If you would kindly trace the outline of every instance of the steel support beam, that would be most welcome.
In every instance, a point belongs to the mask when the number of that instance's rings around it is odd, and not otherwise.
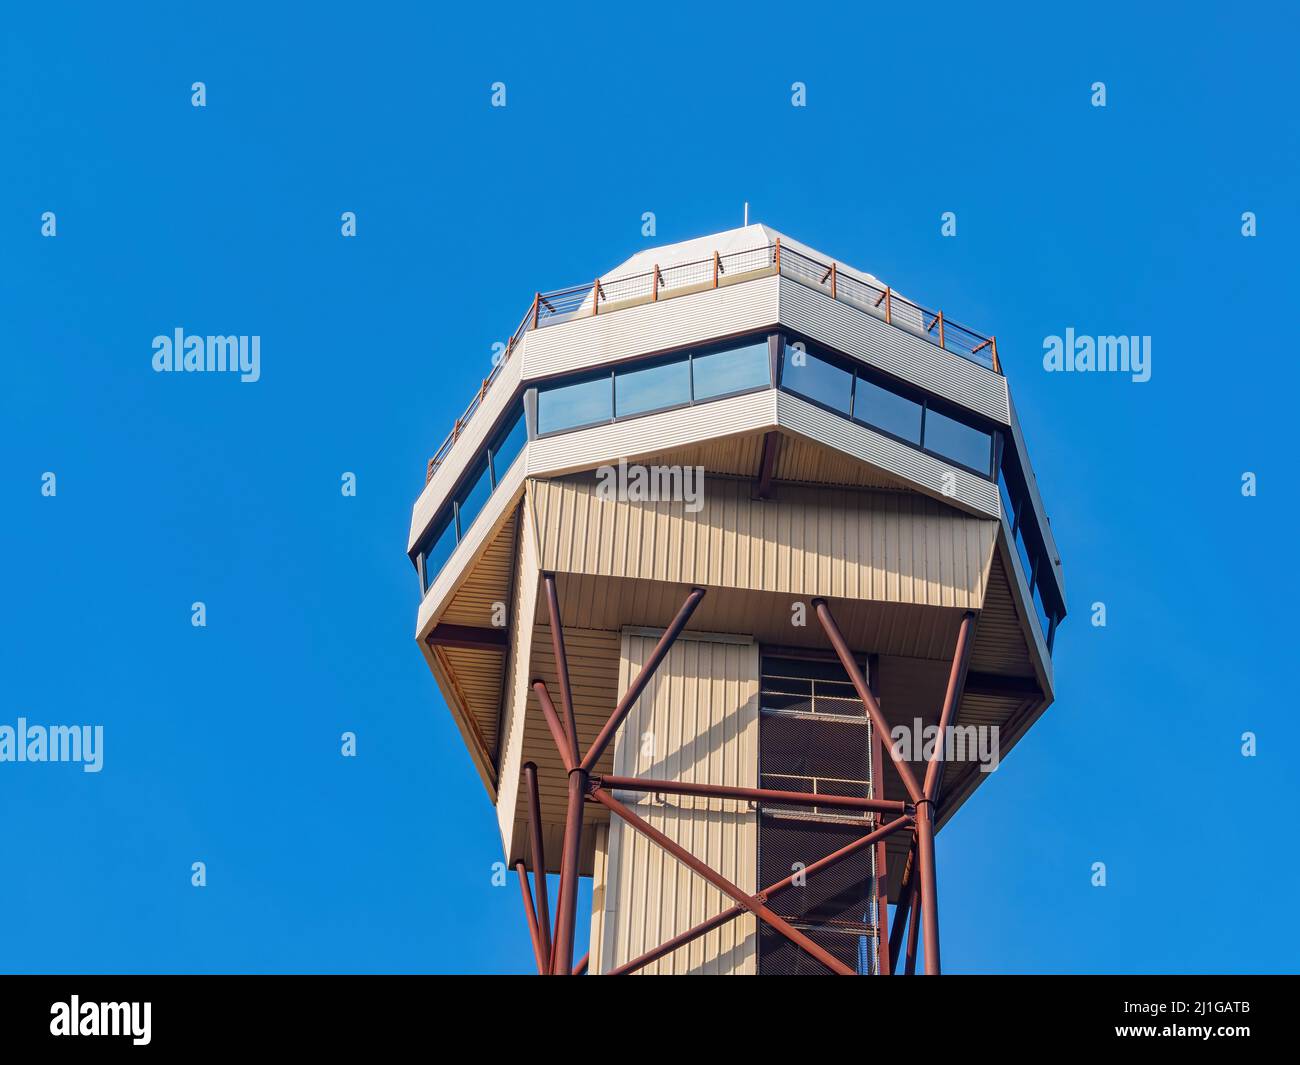
[[[877,962],[877,972],[881,975],[890,975],[891,971],[889,944],[887,847],[883,839],[876,843],[875,857],[877,932],[876,944]],[[871,759],[873,792],[884,798],[883,770],[883,746],[881,734],[872,727]],[[878,694],[876,671],[873,669],[870,680],[874,694]]]
[[[517,860],[515,866],[519,879],[524,907],[539,974],[547,973],[546,955],[542,945],[542,938],[527,875],[526,866],[522,860]]]
[[[591,772],[624,719],[628,714],[704,596],[706,591],[701,588],[693,588],[678,613],[663,634],[635,679],[625,693],[580,764],[585,773]]]
[[[924,970],[927,975],[939,975],[941,971],[941,954],[939,938],[937,883],[934,836],[934,823],[944,766],[944,752],[947,736],[958,706],[973,644],[974,612],[966,612],[961,622],[944,701],[940,714],[937,737],[926,769],[923,799],[917,802],[916,816],[917,830],[917,867],[921,900],[921,924],[924,935]]]
[[[506,630],[502,628],[485,628],[449,623],[438,623],[425,639],[429,647],[438,647],[505,652],[509,649]]]
[[[910,808],[903,802],[832,795],[651,779],[614,776],[596,776],[592,779],[597,785],[610,790],[657,794],[675,794],[702,797],[732,799],[779,805],[818,807],[900,814],[907,813]]]
[[[920,911],[923,901],[919,878],[913,884],[910,919],[908,926],[907,942],[905,964],[905,975],[915,975],[917,950],[920,926]]]
[[[938,925],[938,916],[933,821],[933,805],[928,799],[917,804],[916,815],[917,837],[917,886],[920,893],[921,919],[920,924],[924,934],[924,970],[927,975],[939,975],[941,971]],[[912,919],[913,927],[917,924],[915,912]],[[912,949],[910,937],[908,949]]]
[[[632,960],[611,970],[607,975],[622,975],[631,973],[672,952],[730,921],[746,911],[745,907],[737,905],[727,909]],[[890,835],[913,824],[911,816],[904,816],[888,823],[803,869],[802,873],[805,878],[829,867],[865,847],[880,843]],[[761,890],[754,898],[765,901],[794,883],[793,875]]]
[[[974,641],[975,614],[967,611],[963,616],[959,631],[944,700],[940,715],[937,739],[927,766],[923,788],[924,796],[933,803],[937,803],[943,775],[946,740],[949,728],[953,722],[960,699]]]
[[[768,499],[772,493],[772,483],[777,456],[782,436],[777,430],[767,431],[764,437],[757,476],[751,495],[754,499],[763,500]]]
[[[573,969],[573,956],[584,808],[584,797],[588,787],[588,774],[580,768],[575,768],[568,774],[568,798],[555,932],[550,971],[556,975],[570,975]]]
[[[826,600],[817,597],[812,602],[819,619],[871,720],[873,727],[883,736],[889,736],[889,728],[879,706],[834,619]],[[889,753],[912,803],[919,802],[924,796],[908,763],[895,749],[894,744],[887,744],[885,748]]]
[[[908,916],[913,904],[916,877],[915,868],[915,841],[914,841],[904,865],[893,926],[891,931],[889,949],[890,966],[891,972],[898,972],[898,962],[908,921]]]
[[[543,577],[545,586],[554,661],[560,691],[561,705],[571,761],[575,765],[580,762],[575,711],[573,703],[556,581],[554,573],[545,573]]]
[[[735,905],[685,931],[640,956],[610,970],[606,975],[626,975],[632,973],[690,943],[711,931],[724,925],[747,911],[743,906]]]
[[[549,971],[552,947],[551,940],[551,920],[549,907],[546,865],[543,840],[537,769],[535,763],[529,762],[523,766],[527,791],[530,841],[535,887],[537,921],[539,926],[546,963],[542,968],[543,973]]]
[[[667,836],[649,824],[602,789],[598,788],[591,792],[591,797],[628,823],[630,827],[648,837],[678,860],[696,872],[724,894],[766,923],[832,971],[840,975],[855,975],[854,971],[834,957],[759,901],[710,868]]]
[[[543,680],[536,679],[532,685],[542,709],[549,730],[565,768],[566,772],[571,772],[576,766],[565,731]]]

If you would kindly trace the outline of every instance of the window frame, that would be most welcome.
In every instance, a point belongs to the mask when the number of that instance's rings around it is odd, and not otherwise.
[[[765,340],[770,344],[771,331],[763,331],[759,333],[747,333],[702,345],[690,345],[624,360],[599,370],[562,375],[534,383],[538,399],[537,431],[531,439],[545,439],[602,425],[619,424],[642,418],[772,389],[770,359],[768,367],[768,382],[698,399],[695,393],[694,358],[733,349],[755,347]],[[622,415],[617,414],[617,375],[656,365],[667,365],[676,362],[687,363],[690,398],[685,403]],[[541,401],[545,392],[585,379],[590,381],[599,380],[605,376],[609,377],[611,418],[584,424],[541,431]]]

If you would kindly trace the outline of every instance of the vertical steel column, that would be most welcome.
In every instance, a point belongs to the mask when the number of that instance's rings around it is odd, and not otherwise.
[[[909,917],[909,913],[913,910],[916,880],[915,863],[915,834],[904,865],[894,922],[891,932],[889,948],[890,966],[892,972],[898,972],[898,962]]]
[[[941,971],[938,926],[937,889],[936,881],[932,803],[927,799],[916,805],[918,887],[920,894],[921,912],[920,916],[925,938],[924,951],[924,970],[926,975],[939,975]],[[909,938],[909,951],[913,953],[912,940],[916,930],[917,921],[915,912],[912,918],[912,934]],[[909,966],[915,965],[909,957]]]
[[[521,892],[531,939],[539,974],[545,975],[547,971],[547,958],[542,946],[542,937],[536,912],[534,907],[532,894],[530,890],[525,863],[519,859],[515,864],[521,887]]]
[[[967,611],[962,619],[944,701],[940,715],[936,742],[926,769],[923,798],[916,803],[917,847],[917,866],[921,896],[921,915],[924,934],[924,970],[927,975],[938,975],[941,971],[934,834],[934,821],[944,764],[944,755],[948,731],[956,713],[973,644],[975,614]]]
[[[551,940],[551,922],[548,897],[547,875],[543,841],[537,772],[537,766],[529,761],[523,767],[527,789],[530,830],[530,843],[534,877],[537,915],[545,961],[541,971],[549,971],[552,947]]]
[[[923,898],[918,878],[914,883],[911,907],[911,914],[908,929],[905,965],[905,975],[915,975],[916,967],[916,957],[918,942],[918,935],[920,928],[920,915],[919,911],[923,903]]]
[[[555,935],[552,953],[551,972],[556,975],[571,975],[573,968],[574,933],[575,929],[585,795],[588,787],[588,772],[577,766],[568,775],[568,796]]]
[[[887,847],[885,840],[881,839],[876,845],[875,855],[877,884],[877,970],[880,975],[891,975],[891,968],[889,944]],[[876,798],[885,798],[883,775],[883,743],[879,731],[872,727],[873,738],[871,755],[872,775],[872,795]],[[878,694],[876,669],[872,668],[869,682],[874,694]]]

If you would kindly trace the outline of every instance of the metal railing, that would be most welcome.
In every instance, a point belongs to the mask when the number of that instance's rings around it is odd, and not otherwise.
[[[642,273],[538,294],[507,342],[504,350],[464,413],[427,464],[426,484],[451,450],[525,333],[547,326],[618,311],[650,302],[778,274],[807,286],[999,374],[1003,373],[994,338],[947,319],[943,312],[921,306],[878,285],[841,272],[837,263],[820,261],[789,248],[782,248],[779,237],[774,243],[691,262],[653,269]]]

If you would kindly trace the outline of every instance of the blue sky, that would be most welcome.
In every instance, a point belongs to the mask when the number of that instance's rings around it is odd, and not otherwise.
[[[785,5],[533,8],[398,6],[147,5],[133,15],[47,3],[7,12],[0,73],[0,313],[5,352],[0,418],[6,571],[0,721],[104,725],[104,769],[1,763],[0,969],[19,971],[527,971],[532,964],[516,886],[489,883],[500,850],[494,815],[412,638],[419,588],[403,548],[425,464],[536,291],[584,281],[642,248],[641,214],[656,212],[659,244],[739,225],[741,210],[997,337],[1064,561],[1071,614],[1056,639],[1057,703],[938,839],[945,969],[995,972],[1294,971],[1300,940],[1290,913],[1296,886],[1294,635],[1295,446],[1285,431],[1298,379],[1289,326],[1296,276],[1294,22],[1248,4],[1143,12],[1119,3],[990,12],[957,5],[795,14]],[[176,329],[261,336],[259,382],[151,372],[152,338]],[[1152,336],[1152,380],[1043,372],[1042,338],[1065,331]],[[358,758],[339,757],[342,731],[358,733]],[[358,237],[340,237],[341,212],[357,212]],[[508,107],[489,107],[492,82],[506,82]],[[207,862],[208,887],[191,887],[191,862]],[[941,212],[957,213],[957,237],[940,237]],[[807,107],[790,106],[792,82],[807,83]],[[1241,236],[1242,212],[1256,212],[1259,236]],[[1258,496],[1242,498],[1242,472],[1258,474]],[[1092,82],[1106,82],[1107,107],[1090,106]],[[1108,887],[1090,886],[1093,862],[1106,862]],[[207,84],[207,107],[190,106],[192,82]],[[207,628],[190,625],[193,601],[207,604]],[[357,473],[357,497],[341,496],[342,472]],[[1240,755],[1245,730],[1258,734],[1258,756]],[[57,473],[57,497],[41,496],[43,472]],[[1095,601],[1107,604],[1106,628],[1088,622]],[[57,215],[57,237],[40,235],[45,211]]]

